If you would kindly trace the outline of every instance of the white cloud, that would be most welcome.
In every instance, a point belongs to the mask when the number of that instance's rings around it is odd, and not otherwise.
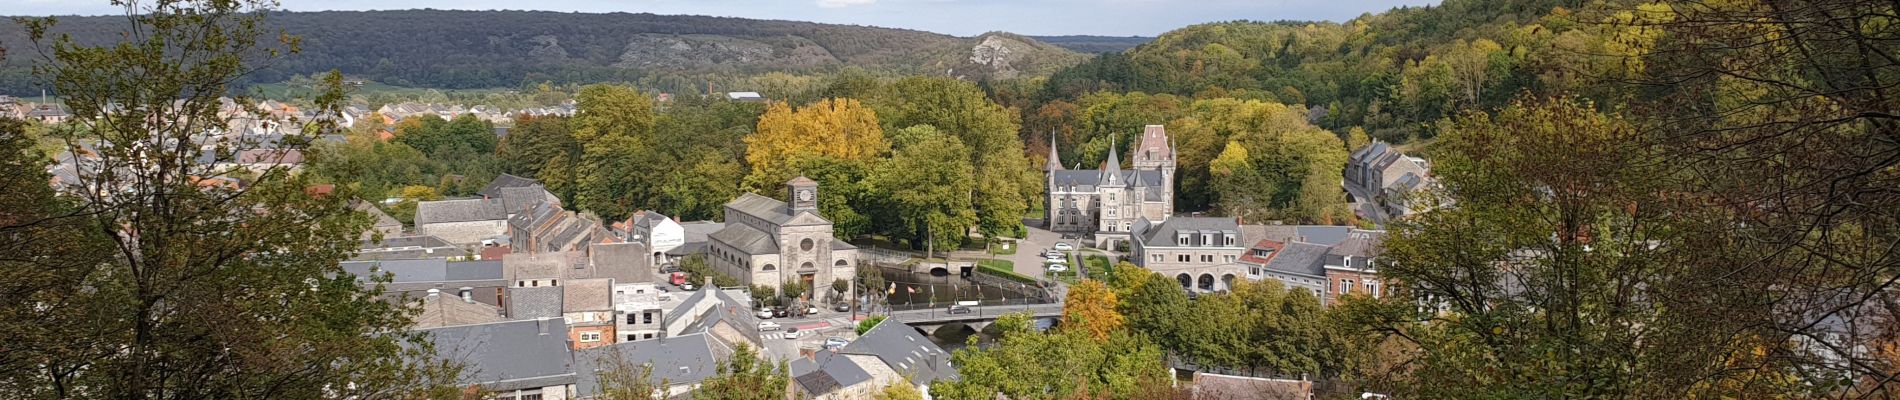
[[[824,8],[840,8],[853,6],[868,5],[876,3],[878,0],[817,0],[817,5]]]

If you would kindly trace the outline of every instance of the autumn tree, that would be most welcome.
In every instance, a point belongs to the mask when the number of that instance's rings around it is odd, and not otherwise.
[[[399,303],[377,299],[381,287],[367,288],[338,265],[356,249],[369,218],[348,208],[349,188],[319,196],[305,190],[313,182],[281,166],[255,173],[242,185],[213,184],[240,172],[224,166],[238,151],[260,148],[258,142],[204,135],[225,129],[236,115],[267,116],[253,100],[229,89],[246,74],[301,47],[297,37],[267,29],[268,3],[247,1],[135,1],[122,4],[126,12],[114,44],[93,44],[50,33],[56,19],[21,19],[28,37],[45,55],[35,68],[38,76],[60,93],[75,118],[60,128],[67,152],[85,148],[99,168],[76,170],[75,180],[60,185],[59,200],[73,213],[47,212],[44,191],[8,188],[3,221],[10,249],[1,265],[14,280],[31,278],[25,291],[7,293],[33,311],[1,314],[0,326],[45,323],[60,330],[45,338],[8,336],[0,382],[14,397],[149,399],[196,398],[408,398],[460,396],[452,381],[461,372],[430,360],[434,350],[422,334],[409,332],[409,312]],[[310,100],[320,112],[335,112],[342,95],[340,73],[324,76],[324,90]],[[86,262],[81,269],[64,269],[57,261],[15,261],[48,244],[73,252],[58,258]],[[31,227],[82,226],[82,236],[67,238],[24,230],[15,213],[48,218],[30,222]],[[315,135],[337,132],[333,119],[276,121]],[[279,148],[308,149],[305,138],[290,137],[276,144]],[[208,151],[214,162],[198,161]]]
[[[1091,279],[1070,287],[1064,299],[1063,308],[1063,329],[1076,330],[1097,341],[1106,341],[1111,333],[1121,329],[1123,325],[1123,318],[1117,309],[1118,305],[1116,293],[1100,281]]]
[[[796,167],[800,162],[812,158],[828,158],[862,165],[879,156],[889,148],[875,113],[855,99],[839,98],[821,100],[794,110],[786,103],[773,103],[759,119],[757,131],[746,137],[746,160],[753,170],[746,178],[747,186],[761,193],[777,193],[784,183],[800,173]]]
[[[1074,396],[1117,398],[1129,398],[1169,384],[1168,370],[1163,362],[1162,349],[1123,330],[1116,330],[1105,340],[1098,340],[1079,330],[1065,330],[1061,332],[1037,332],[1026,314],[1011,314],[999,318],[995,323],[1002,333],[998,345],[989,347],[972,346],[957,350],[951,357],[962,379],[949,382],[938,382],[929,387],[933,398],[952,399],[994,399],[1000,395],[1010,398],[1070,398]]]

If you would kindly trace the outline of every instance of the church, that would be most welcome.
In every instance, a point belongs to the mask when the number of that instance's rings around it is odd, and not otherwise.
[[[1052,144],[1046,169],[1047,179],[1047,228],[1052,231],[1064,233],[1093,234],[1096,247],[1111,248],[1130,239],[1129,233],[1136,221],[1144,218],[1158,224],[1171,216],[1174,205],[1176,155],[1164,127],[1160,125],[1147,125],[1132,152],[1131,169],[1122,170],[1119,151],[1111,144],[1107,160],[1097,169],[1064,169]]]
[[[752,193],[745,193],[725,205],[725,227],[709,235],[706,255],[708,264],[729,276],[737,278],[746,286],[761,285],[778,289],[789,283],[801,283],[814,295],[828,294],[835,279],[855,279],[857,247],[835,238],[833,223],[820,216],[817,200],[818,183],[801,175],[787,183],[789,203]]]

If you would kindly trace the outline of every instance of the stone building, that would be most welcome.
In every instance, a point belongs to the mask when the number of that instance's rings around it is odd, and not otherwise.
[[[1177,217],[1158,223],[1151,223],[1145,219],[1139,220],[1134,228],[1130,257],[1136,264],[1160,274],[1177,279],[1184,287],[1207,291],[1222,291],[1230,289],[1236,278],[1246,276],[1247,268],[1238,261],[1247,249],[1242,239],[1240,226],[1236,219],[1223,217]]]
[[[818,207],[818,184],[811,179],[800,176],[787,183],[789,203],[752,193],[746,193],[725,205],[725,227],[710,235],[706,252],[708,261],[715,269],[740,280],[743,285],[762,285],[778,289],[789,283],[803,283],[813,295],[829,294],[834,279],[849,279],[856,276],[857,247],[834,237],[833,223],[821,216]]]
[[[1112,144],[1107,159],[1098,169],[1064,169],[1052,145],[1047,166],[1047,229],[1057,232],[1094,234],[1097,247],[1113,248],[1115,244],[1129,240],[1129,232],[1137,220],[1166,221],[1173,211],[1176,154],[1162,125],[1148,125],[1133,150],[1131,168],[1123,171],[1118,150]]]

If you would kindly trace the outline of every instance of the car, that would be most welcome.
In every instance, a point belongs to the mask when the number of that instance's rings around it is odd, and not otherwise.
[[[761,321],[758,327],[760,332],[769,331],[773,331],[781,329],[781,325],[775,322],[769,321]]]
[[[805,309],[805,315],[815,315],[820,312],[820,308],[814,305],[807,305]]]
[[[696,290],[696,286],[689,282],[679,285],[683,291],[692,291]]]
[[[771,310],[771,314],[776,318],[784,318],[789,316],[789,311],[787,308],[780,306],[782,307],[773,307]]]
[[[847,303],[837,303],[831,308],[835,311],[840,312],[850,312],[850,305]]]
[[[831,349],[846,347],[851,341],[838,337],[828,337],[824,343],[823,348],[828,350]]]
[[[1045,268],[1049,271],[1056,272],[1064,272],[1068,270],[1068,266],[1064,264],[1057,263],[1055,264],[1050,264]]]
[[[966,314],[972,312],[972,311],[969,307],[961,305],[952,305],[948,307],[947,312],[949,314]]]
[[[760,319],[768,319],[773,318],[773,314],[771,310],[767,309],[761,309],[756,312],[755,316]]]
[[[1064,260],[1067,258],[1065,255],[1059,254],[1049,254],[1045,255],[1045,259],[1053,261],[1057,261]]]
[[[1059,242],[1054,245],[1054,249],[1066,251],[1071,251],[1075,249],[1072,245],[1066,242]]]
[[[797,330],[796,327],[788,327],[783,335],[785,339],[790,340],[795,340],[799,338],[804,335],[804,331]]]

